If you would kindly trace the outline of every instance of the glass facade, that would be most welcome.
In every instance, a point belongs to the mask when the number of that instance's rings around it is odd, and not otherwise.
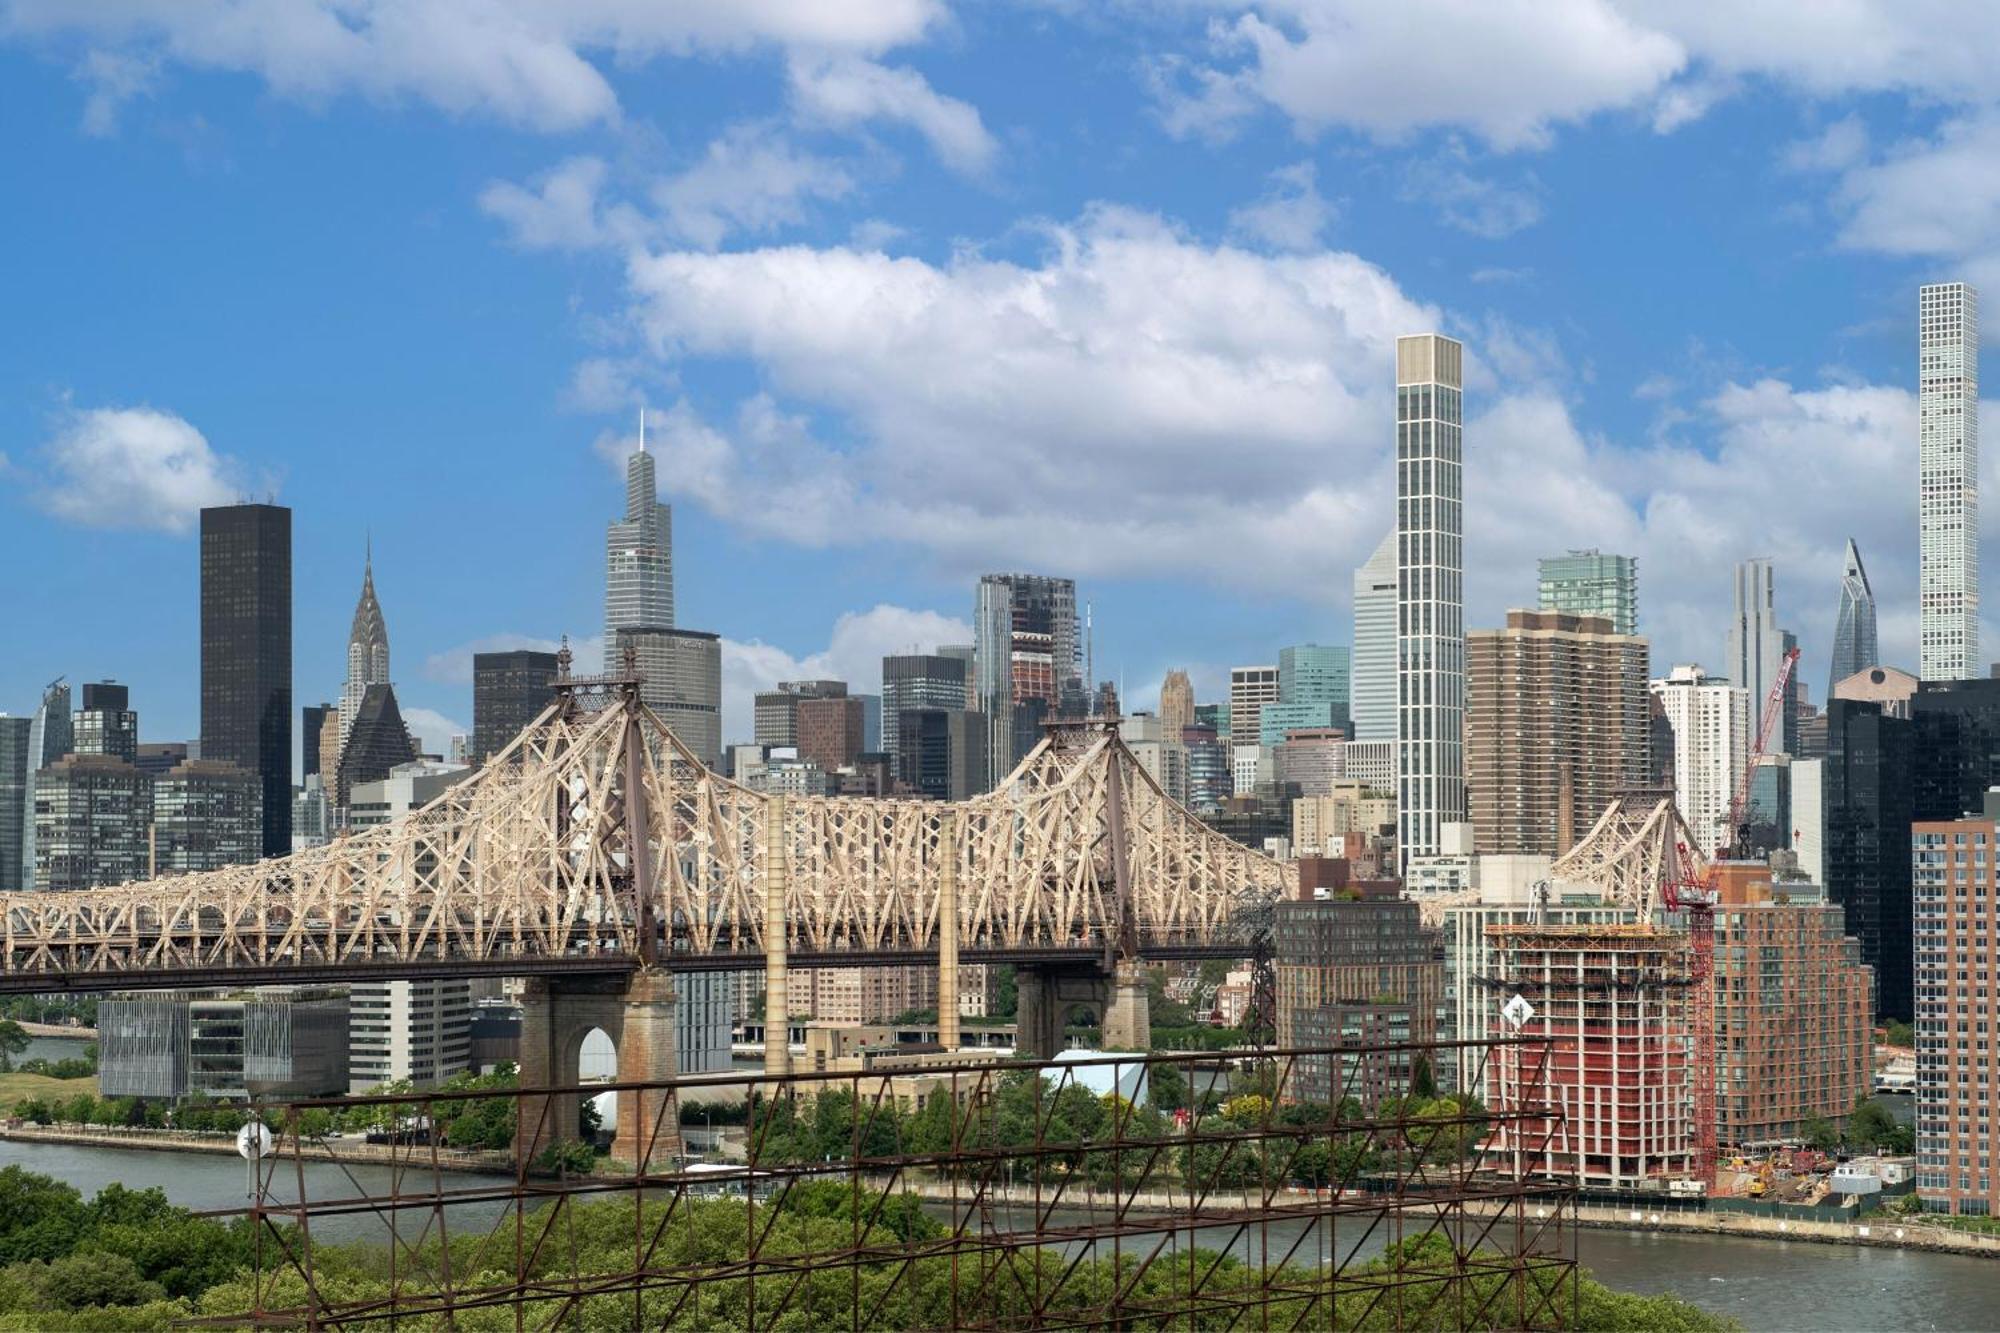
[[[479,765],[502,751],[539,716],[553,697],[558,661],[555,653],[526,649],[474,654],[474,725],[472,762]]]
[[[1588,549],[1538,560],[1539,609],[1609,618],[1615,633],[1627,635],[1637,634],[1637,605],[1636,558]]]
[[[259,775],[261,788],[262,856],[281,856],[290,852],[292,704],[292,611],[291,510],[274,504],[245,504],[201,511],[201,754],[204,759],[230,763]]]
[[[23,873],[24,824],[33,814],[30,796],[32,773],[27,763],[32,718],[0,715],[0,893],[22,891],[30,887]]]
[[[1910,830],[1913,813],[1913,722],[1885,714],[1878,702],[1832,699],[1828,707],[1828,750],[1822,770],[1824,872],[1829,899],[1844,908],[1847,927],[1860,942],[1860,959],[1875,970],[1877,1017],[1909,1018],[1913,997],[1910,867]]]

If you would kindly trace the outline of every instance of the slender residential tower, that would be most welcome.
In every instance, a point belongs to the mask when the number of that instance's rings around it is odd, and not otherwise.
[[[1968,679],[1978,654],[1979,569],[1978,564],[1978,315],[1976,290],[1967,283],[1928,284],[1920,288],[1920,676],[1925,681]]]
[[[1397,342],[1398,572],[1397,615],[1398,729],[1398,851],[1402,863],[1440,851],[1442,825],[1466,820],[1463,750],[1465,667],[1462,573],[1462,344],[1440,334],[1399,337]]]
[[[1850,538],[1847,544],[1839,604],[1832,648],[1830,674],[1827,696],[1830,700],[1839,682],[1864,669],[1878,664],[1876,607],[1869,582],[1855,542]]]
[[[618,631],[625,628],[670,629],[675,623],[671,507],[658,501],[654,456],[646,450],[643,408],[641,412],[639,449],[627,459],[626,517],[608,524],[605,618],[605,669],[612,674],[620,670]]]

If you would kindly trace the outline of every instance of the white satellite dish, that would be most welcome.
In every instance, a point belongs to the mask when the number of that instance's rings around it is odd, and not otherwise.
[[[260,1121],[252,1120],[240,1128],[236,1141],[238,1154],[247,1161],[256,1162],[269,1153],[273,1145],[273,1137],[269,1129]]]
[[[1517,1031],[1536,1015],[1535,1008],[1521,995],[1515,992],[1503,1006],[1501,1012],[1511,1027]]]

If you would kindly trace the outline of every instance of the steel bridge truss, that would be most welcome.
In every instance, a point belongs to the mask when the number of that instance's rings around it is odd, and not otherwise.
[[[550,709],[482,770],[409,817],[264,863],[88,891],[0,895],[0,991],[414,975],[459,970],[507,975],[766,956],[827,959],[937,956],[944,935],[967,957],[1066,951],[1202,950],[1227,944],[1237,908],[1281,897],[1293,875],[1286,866],[1222,837],[1169,798],[1107,725],[1042,743],[995,791],[964,802],[783,796],[756,792],[709,771],[639,699],[636,679],[564,683]]]
[[[276,1108],[278,1143],[255,1169],[256,1270],[251,1308],[203,1311],[209,1326],[298,1328],[451,1327],[478,1311],[513,1328],[935,1328],[939,1329],[1575,1327],[1578,1312],[1573,1182],[1529,1181],[1484,1160],[1487,1139],[1560,1133],[1561,1109],[1537,1103],[1498,1113],[1415,1113],[1369,1077],[1387,1061],[1449,1061],[1462,1044],[1530,1063],[1548,1057],[1545,1041],[1502,1040],[1269,1052],[1125,1055],[1078,1062],[975,1063],[958,1057],[925,1068],[747,1077],[731,1163],[691,1168],[680,1155],[684,1098],[717,1095],[715,1083],[643,1084],[655,1111],[635,1173],[535,1176],[529,1153],[556,1136],[547,1115],[573,1088],[510,1092],[525,1141],[514,1178],[472,1183],[451,1176],[452,1151],[427,1140],[397,1147],[390,1193],[361,1190],[303,1128],[317,1111],[372,1106],[391,1124],[436,1125],[473,1093],[354,1098]],[[1258,1093],[1217,1093],[1226,1111],[1166,1117],[1088,1088],[1100,1079],[1197,1088],[1217,1064]],[[373,1261],[374,1289],[357,1290],[352,1252],[328,1262],[327,1229],[359,1219],[387,1255]],[[921,1079],[925,1106],[948,1097],[949,1114],[893,1114]],[[1294,1103],[1301,1086],[1328,1093],[1331,1103]],[[308,1186],[331,1175],[337,1182],[324,1198]]]

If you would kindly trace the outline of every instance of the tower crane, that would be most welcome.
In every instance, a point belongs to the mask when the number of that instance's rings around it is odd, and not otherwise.
[[[1714,1024],[1714,910],[1719,898],[1719,860],[1740,849],[1751,783],[1781,712],[1800,650],[1787,650],[1761,711],[1752,743],[1729,803],[1724,825],[1705,870],[1700,870],[1686,843],[1677,844],[1678,871],[1661,887],[1664,908],[1687,913],[1691,953],[1691,999],[1690,1028],[1693,1040],[1693,1080],[1697,1176],[1712,1193],[1716,1174],[1716,1078]]]

